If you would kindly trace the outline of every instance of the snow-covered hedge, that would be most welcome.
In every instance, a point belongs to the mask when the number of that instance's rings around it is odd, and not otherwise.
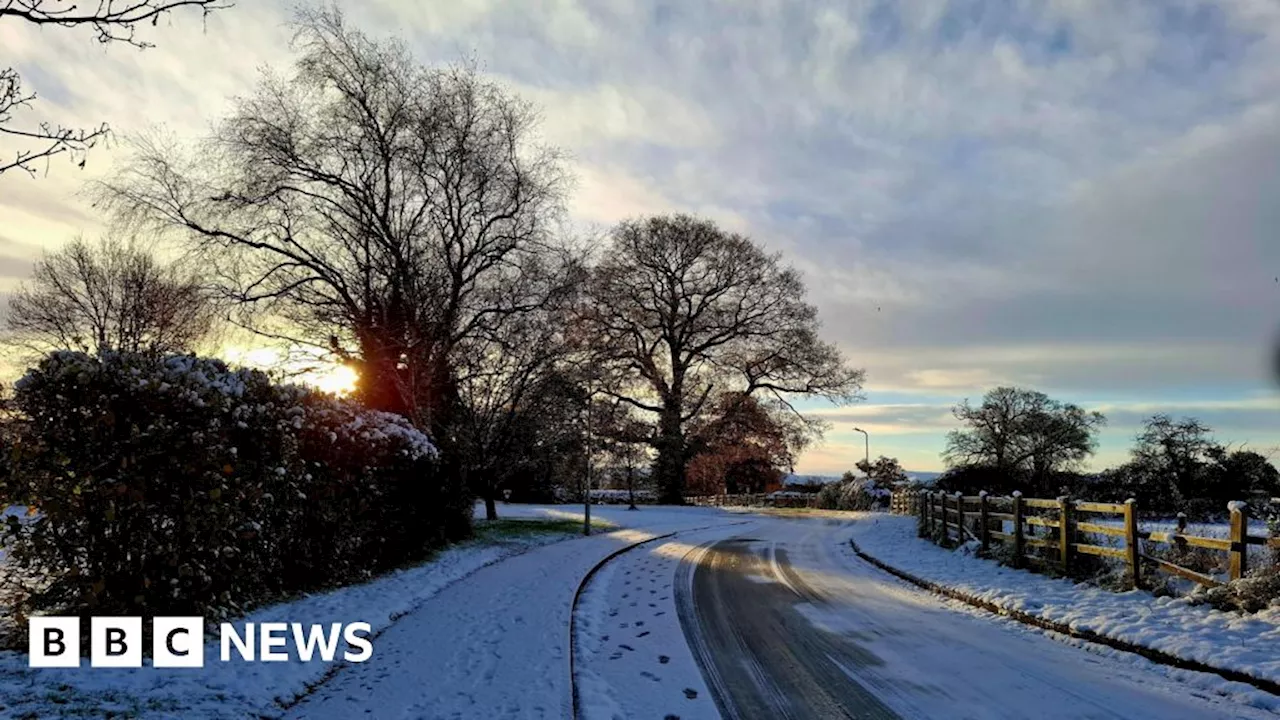
[[[432,442],[401,418],[371,411],[309,389],[272,383],[263,372],[230,369],[220,361],[184,356],[156,357],[118,353],[95,356],[62,351],[48,356],[15,385],[16,422],[12,471],[3,492],[7,501],[37,508],[36,521],[7,524],[7,560],[41,581],[25,588],[25,610],[132,615],[233,615],[264,601],[358,578],[419,556],[465,528],[471,508],[439,485]]]
[[[818,493],[817,504],[819,508],[841,510],[871,510],[886,503],[891,493],[885,489],[876,488],[873,482],[864,476],[827,484]]]

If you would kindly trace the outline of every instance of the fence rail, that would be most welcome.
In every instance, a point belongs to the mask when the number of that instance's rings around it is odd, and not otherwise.
[[[686,502],[693,505],[704,506],[770,507],[783,508],[809,508],[816,507],[816,494],[805,494],[804,496],[763,494],[729,494],[687,497]]]
[[[1243,502],[1229,502],[1230,526],[1228,539],[1188,535],[1185,516],[1180,516],[1175,531],[1144,531],[1139,528],[1137,502],[1109,503],[1078,500],[1066,496],[1054,499],[1026,498],[1017,493],[1002,497],[986,495],[968,496],[931,491],[916,491],[913,503],[898,500],[899,492],[894,495],[893,509],[914,506],[921,536],[950,544],[976,540],[984,551],[989,551],[994,541],[1011,547],[1013,566],[1042,565],[1068,573],[1081,555],[1110,557],[1124,560],[1132,587],[1143,587],[1143,563],[1209,587],[1221,585],[1221,580],[1143,552],[1150,545],[1166,545],[1184,549],[1192,547],[1227,553],[1229,580],[1241,579],[1247,571],[1250,545],[1280,549],[1280,537],[1263,537],[1249,534],[1249,507]],[[1123,547],[1085,542],[1090,534],[1123,538]],[[1095,516],[1119,516],[1119,526],[1095,522]],[[1043,550],[1045,555],[1027,553],[1029,548]]]
[[[919,513],[920,493],[911,491],[894,491],[890,497],[890,513],[900,515],[915,515]]]

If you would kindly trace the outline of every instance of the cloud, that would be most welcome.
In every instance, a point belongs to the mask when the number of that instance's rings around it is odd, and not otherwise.
[[[677,210],[704,213],[778,251],[804,273],[828,335],[869,372],[868,398],[912,395],[940,408],[1003,383],[1030,385],[1062,397],[1111,403],[1246,402],[1276,389],[1271,357],[1280,338],[1280,174],[1280,8],[1268,0],[1145,0],[1120,4],[1083,0],[920,0],[798,0],[629,3],[621,0],[542,0],[538,2],[369,0],[343,3],[353,21],[375,35],[397,33],[424,63],[469,59],[541,108],[544,138],[570,151],[578,185],[570,207],[576,222],[596,229],[635,215]],[[227,110],[231,96],[249,91],[262,65],[287,70],[289,2],[274,0],[238,5],[207,20],[179,14],[146,31],[156,49],[103,48],[83,33],[0,24],[0,47],[46,94],[28,121],[54,119],[83,126],[106,120],[124,134],[161,122],[179,134],[197,134]],[[109,171],[120,151],[102,148],[83,174],[55,161],[48,178],[0,177],[0,249],[23,258],[98,224],[97,212],[75,194],[81,181]],[[902,453],[936,458],[943,432],[937,411],[900,408],[857,420],[903,436]],[[1262,409],[1206,407],[1226,432],[1277,436]],[[1110,446],[1123,448],[1124,434],[1112,427]]]

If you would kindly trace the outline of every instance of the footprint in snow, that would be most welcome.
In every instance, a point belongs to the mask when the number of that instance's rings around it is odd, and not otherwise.
[[[696,699],[698,695],[697,691],[691,688],[685,688],[683,691],[687,699]]]
[[[635,637],[640,638],[641,638],[646,636],[650,634],[650,631],[645,631],[640,633]]]
[[[620,644],[618,647],[625,650],[630,651],[635,651],[633,650],[635,649],[628,645],[624,644]]]
[[[670,659],[667,655],[659,655],[658,660],[660,664],[665,664],[669,663]]]

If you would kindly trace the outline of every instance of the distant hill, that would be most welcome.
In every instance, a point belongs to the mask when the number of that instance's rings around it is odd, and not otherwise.
[[[931,485],[943,473],[934,471],[905,471],[910,479],[917,482]]]

